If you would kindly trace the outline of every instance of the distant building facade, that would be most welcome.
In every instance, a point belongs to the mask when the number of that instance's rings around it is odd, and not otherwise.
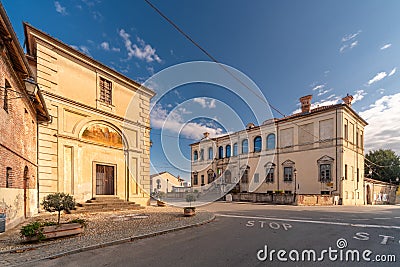
[[[369,178],[364,178],[365,188],[365,194],[366,204],[371,205],[392,204],[396,204],[396,193],[398,185],[391,183],[381,181]]]
[[[52,192],[64,192],[73,195],[78,202],[101,196],[117,196],[121,199],[133,201],[146,206],[149,202],[150,180],[150,127],[149,114],[150,100],[155,93],[132,80],[28,24],[24,24],[28,59],[38,83],[41,87],[51,118],[49,123],[39,126],[38,135],[39,199]]]
[[[177,177],[168,172],[163,172],[155,174],[154,174],[150,176],[151,180],[151,193],[153,194],[159,192],[169,193],[170,192],[186,192],[183,190],[189,190],[190,188],[190,183],[179,177],[180,176]]]
[[[37,140],[36,136],[38,124],[49,119],[45,104],[38,88],[34,85],[35,91],[28,91],[24,80],[32,77],[33,75],[26,58],[4,9],[0,2],[0,216],[5,218],[5,227],[10,228],[36,213],[38,204],[37,189]]]
[[[191,145],[192,161],[191,168],[193,189],[214,183],[223,191],[262,193],[287,193],[297,195],[302,194],[333,195],[345,205],[355,205],[364,204],[364,183],[363,179],[364,169],[364,127],[368,124],[351,107],[352,96],[343,97],[344,103],[311,109],[311,95],[300,98],[302,112],[279,119],[266,120],[260,127],[249,123],[245,130],[217,138],[209,138],[207,132],[201,141]]]

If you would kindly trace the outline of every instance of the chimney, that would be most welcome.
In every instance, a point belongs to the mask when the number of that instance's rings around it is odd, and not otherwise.
[[[347,93],[346,97],[342,98],[342,99],[346,105],[349,105],[347,106],[351,107],[351,103],[353,99],[353,96],[348,94]]]
[[[312,95],[307,95],[300,98],[300,100],[302,113],[309,113],[311,108],[311,103]]]

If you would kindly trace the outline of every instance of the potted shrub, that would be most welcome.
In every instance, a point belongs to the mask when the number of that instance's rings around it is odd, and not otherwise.
[[[192,194],[187,194],[186,197],[186,202],[189,202],[189,207],[185,207],[184,210],[184,216],[191,216],[195,215],[195,207],[192,207],[191,204],[192,202],[196,201],[196,197],[195,195],[191,193]]]
[[[166,195],[163,191],[159,191],[155,194],[156,196],[157,202],[157,206],[163,207],[167,205],[166,204],[163,200]]]
[[[66,223],[60,224],[61,211],[69,212],[71,210],[75,208],[75,201],[71,195],[63,193],[54,193],[46,196],[42,203],[43,207],[46,211],[53,212],[58,211],[58,218],[57,222],[39,222],[37,221],[29,224],[22,227],[20,233],[23,238],[28,241],[32,241],[41,240],[48,238],[53,238],[77,234],[83,232],[83,228],[85,225],[85,221],[81,219],[72,220]]]

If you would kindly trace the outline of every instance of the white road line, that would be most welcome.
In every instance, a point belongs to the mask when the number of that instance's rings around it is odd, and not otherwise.
[[[310,220],[313,218],[305,217],[288,217],[290,218],[304,220]]]
[[[371,219],[363,218],[355,218],[350,220],[362,220],[367,221],[365,220],[369,220]]]
[[[393,217],[396,219],[400,219],[400,217]]]
[[[372,219],[379,220],[383,220],[392,219],[390,218],[374,218]]]
[[[266,217],[246,216],[230,215],[220,214],[216,214],[216,216],[223,217],[233,218],[254,219],[270,220],[275,221],[296,222],[305,223],[320,224],[333,225],[350,226],[354,227],[371,228],[395,229],[400,229],[400,226],[383,225],[361,224],[357,224],[342,222],[319,221],[311,220],[290,219],[286,218],[278,218]]]

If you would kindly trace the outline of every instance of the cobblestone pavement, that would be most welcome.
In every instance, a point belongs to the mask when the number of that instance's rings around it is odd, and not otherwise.
[[[207,222],[213,219],[213,213],[200,210],[196,210],[196,216],[190,217],[183,217],[183,212],[182,208],[149,206],[141,210],[132,210],[105,212],[72,214],[66,214],[61,216],[61,221],[66,221],[78,218],[86,220],[87,224],[86,228],[82,234],[75,236],[56,239],[32,243],[24,243],[19,234],[20,226],[26,224],[31,221],[37,220],[44,221],[49,220],[56,221],[56,214],[42,214],[30,219],[21,225],[5,233],[0,235],[0,266],[16,266],[39,260],[81,251],[97,247],[129,241],[147,235],[157,234],[177,228],[187,227]]]

